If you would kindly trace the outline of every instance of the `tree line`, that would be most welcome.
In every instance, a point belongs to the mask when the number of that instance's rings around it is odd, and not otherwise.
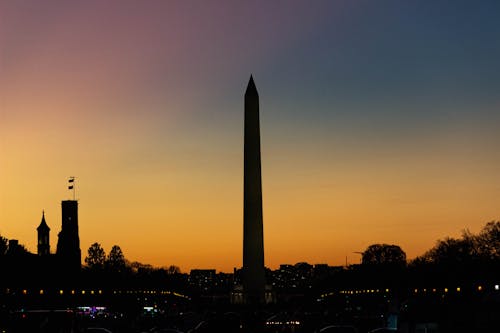
[[[135,261],[131,262],[125,258],[124,254],[119,245],[113,245],[108,255],[100,244],[95,242],[88,248],[81,274],[87,282],[87,284],[98,286],[125,287],[139,287],[143,286],[158,287],[170,286],[179,289],[185,289],[182,281],[186,279],[181,275],[180,267],[173,265],[166,267],[157,267]]]
[[[361,265],[351,265],[345,268],[332,270],[328,273],[316,275],[310,285],[323,289],[332,286],[361,286],[369,284],[382,287],[392,286],[401,287],[425,285],[471,284],[486,283],[497,280],[500,276],[500,221],[490,221],[477,234],[464,230],[459,238],[446,237],[437,241],[434,246],[423,254],[409,261],[400,246],[391,244],[372,244],[363,251]],[[120,246],[114,244],[108,254],[97,241],[88,248],[79,279],[83,284],[99,286],[162,286],[169,285],[186,288],[186,277],[177,266],[157,267],[127,260]],[[52,258],[42,258],[28,252],[23,245],[12,242],[0,235],[0,266],[4,272],[4,281],[21,284],[33,284],[32,277],[36,276],[40,284],[49,281],[64,281],[64,269]]]
[[[327,285],[362,286],[370,285],[380,287],[412,288],[417,287],[422,287],[473,286],[498,284],[498,279],[500,275],[500,221],[490,221],[477,234],[464,230],[459,238],[448,237],[438,240],[434,246],[423,254],[411,260],[407,260],[406,254],[399,245],[385,244],[371,244],[362,254],[362,260],[360,265],[352,265],[323,281]]]
[[[500,260],[500,221],[490,221],[476,235],[467,230],[463,230],[460,238],[447,237],[437,241],[434,247],[412,260],[407,261],[406,254],[398,245],[380,244],[375,244],[368,246],[366,250],[362,253],[362,265],[402,265],[417,266],[429,264],[449,266],[450,265],[459,265],[468,264],[474,262],[492,262]]]

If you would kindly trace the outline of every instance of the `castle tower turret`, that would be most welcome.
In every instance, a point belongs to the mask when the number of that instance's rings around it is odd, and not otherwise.
[[[49,236],[50,232],[50,229],[47,224],[45,219],[44,210],[42,213],[42,219],[40,225],[37,227],[38,239],[37,245],[38,255],[43,256],[49,255],[50,253],[50,240]]]
[[[81,266],[81,254],[78,227],[78,201],[74,200],[66,200],[61,202],[62,212],[62,226],[61,231],[58,236],[57,251],[56,253],[63,265],[70,271],[76,272],[80,270]]]

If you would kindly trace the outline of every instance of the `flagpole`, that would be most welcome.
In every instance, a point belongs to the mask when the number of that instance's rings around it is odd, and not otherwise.
[[[68,182],[70,184],[67,188],[73,191],[73,201],[76,201],[76,195],[75,178],[77,177],[70,176]]]

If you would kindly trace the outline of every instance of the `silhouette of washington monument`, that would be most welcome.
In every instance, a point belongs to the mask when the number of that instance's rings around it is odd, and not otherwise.
[[[260,137],[259,114],[259,96],[251,75],[245,95],[244,171],[243,200],[243,287],[245,303],[261,303],[264,299],[265,280],[264,259],[264,241],[262,217],[262,184],[260,160]]]
[[[265,279],[264,256],[263,230],[262,195],[261,171],[260,133],[259,118],[259,96],[252,76],[251,76],[245,93],[244,108],[244,222],[243,257],[243,303],[252,304],[265,303]]]

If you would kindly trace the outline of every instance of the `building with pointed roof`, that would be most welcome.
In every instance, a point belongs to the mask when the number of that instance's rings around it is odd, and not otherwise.
[[[45,217],[44,210],[42,213],[42,219],[40,224],[37,228],[38,238],[37,247],[39,256],[46,256],[50,254],[50,229],[46,222]]]

